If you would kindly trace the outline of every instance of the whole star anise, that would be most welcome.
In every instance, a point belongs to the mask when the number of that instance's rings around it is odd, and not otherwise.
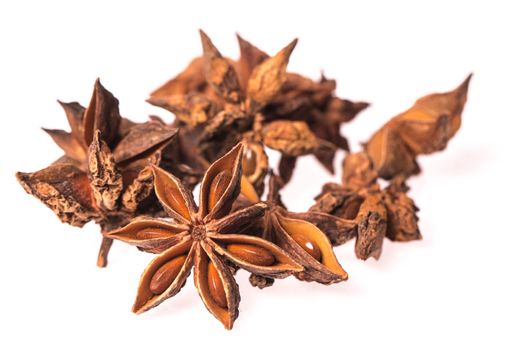
[[[61,221],[79,227],[92,220],[100,224],[102,233],[123,226],[135,215],[157,209],[139,205],[148,198],[153,186],[153,176],[149,164],[158,164],[160,160],[160,153],[177,131],[155,122],[136,124],[120,116],[117,99],[97,80],[94,87],[93,95],[87,109],[76,103],[62,103],[72,132],[44,129],[66,154],[46,168],[32,173],[16,173],[17,179],[27,192],[33,195],[54,211]],[[98,266],[105,267],[112,240],[103,237],[97,261]]]
[[[193,266],[195,284],[200,296],[206,307],[227,329],[231,329],[238,314],[238,307],[240,299],[238,286],[233,277],[234,268],[240,268],[269,278],[281,278],[302,271],[303,267],[279,247],[259,237],[240,233],[256,219],[262,216],[267,208],[265,204],[258,203],[240,210],[230,210],[240,191],[243,145],[238,143],[232,150],[212,164],[205,174],[201,185],[199,209],[195,204],[192,195],[182,184],[180,180],[158,167],[153,167],[155,176],[154,185],[156,196],[172,219],[163,220],[144,217],[138,218],[123,228],[106,234],[107,237],[120,240],[136,246],[143,250],[160,254],[154,258],[145,270],[140,280],[136,299],[133,308],[134,312],[141,313],[150,309],[178,293],[184,284]]]
[[[192,61],[186,70],[152,93],[149,102],[172,111],[177,116],[175,122],[183,128],[195,129],[201,144],[199,151],[211,162],[241,139],[263,143],[268,147],[278,150],[283,155],[278,170],[285,183],[291,178],[297,157],[313,153],[327,169],[333,172],[333,158],[338,147],[349,151],[347,140],[339,134],[341,124],[349,121],[369,104],[353,102],[334,97],[335,81],[322,78],[320,82],[314,82],[297,74],[286,73],[286,67],[291,53],[296,44],[296,39],[272,57],[238,36],[241,55],[237,62],[224,58],[206,34],[201,31],[203,56]]]

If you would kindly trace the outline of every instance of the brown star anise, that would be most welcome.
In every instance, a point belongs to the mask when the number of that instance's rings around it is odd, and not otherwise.
[[[323,78],[317,83],[296,74],[286,73],[286,67],[291,53],[296,44],[295,40],[272,57],[238,36],[241,55],[237,62],[224,58],[205,33],[201,32],[203,56],[192,61],[186,70],[152,93],[149,102],[174,112],[177,118],[175,123],[185,128],[198,129],[203,154],[211,162],[241,139],[258,142],[262,141],[265,145],[281,152],[282,158],[279,168],[281,177],[287,182],[291,177],[297,156],[314,154],[328,170],[333,171],[333,157],[337,148],[348,150],[348,142],[339,133],[340,125],[354,118],[357,113],[366,107],[367,103],[356,103],[334,97],[335,81]]]
[[[16,173],[17,178],[26,191],[38,198],[46,205],[53,210],[60,220],[74,226],[80,227],[92,220],[100,224],[102,233],[124,225],[136,214],[150,209],[138,207],[149,195],[153,186],[153,176],[149,163],[159,164],[161,150],[174,135],[176,131],[155,122],[136,124],[120,116],[117,99],[96,80],[92,98],[87,109],[76,103],[62,103],[72,132],[44,129],[66,154],[46,168],[33,173]],[[98,266],[106,266],[108,254],[112,240],[103,238],[97,261]]]
[[[468,88],[472,75],[470,75],[456,88],[450,92],[430,94],[419,99],[415,103],[410,109],[394,117],[372,136],[365,146],[366,152],[373,161],[374,167],[382,178],[389,179],[399,175],[406,177],[420,173],[416,159],[418,155],[433,153],[445,149],[448,142],[457,132],[461,124],[461,115],[467,99]]]
[[[322,230],[309,221],[314,215],[318,218],[324,216],[322,221],[333,229],[337,227],[340,231],[344,227],[351,230],[355,224],[350,229],[346,224],[351,223],[343,219],[325,214],[297,214],[287,211],[281,200],[279,192],[284,183],[280,177],[270,173],[269,185],[267,198],[265,202],[268,208],[263,217],[256,221],[247,231],[256,233],[267,241],[274,242],[304,267],[303,271],[293,273],[299,280],[312,281],[324,284],[330,284],[340,282],[348,279],[348,275],[340,265],[334,253],[329,239]],[[273,284],[273,279],[253,273],[250,277],[251,285],[263,288]],[[245,194],[244,198],[254,197]],[[242,194],[247,190],[241,189]]]
[[[258,203],[240,210],[230,210],[240,191],[243,145],[238,143],[232,150],[212,164],[205,174],[201,185],[199,209],[195,204],[192,195],[182,184],[180,180],[158,167],[153,167],[155,176],[154,185],[156,196],[172,219],[166,220],[155,219],[146,217],[138,218],[125,227],[105,235],[114,239],[118,239],[150,252],[160,253],[148,266],[141,277],[133,311],[139,313],[149,310],[179,292],[193,267],[195,285],[206,307],[227,329],[231,329],[238,314],[238,307],[240,299],[238,287],[233,276],[234,269],[239,267],[256,274],[272,278],[282,278],[304,269],[295,260],[279,247],[259,237],[240,233],[256,219],[262,216],[267,208],[264,203]]]
[[[203,57],[190,64],[190,68],[179,76],[154,92],[149,100],[153,104],[166,108],[177,115],[176,124],[199,129],[199,139],[202,145],[202,152],[210,162],[223,154],[243,138],[243,134],[251,130],[255,117],[271,98],[277,94],[285,79],[285,72],[289,57],[297,41],[295,40],[273,57],[258,65],[251,73],[247,83],[242,85],[233,62],[223,56],[205,33],[200,31],[203,50]],[[208,92],[202,90],[200,84],[194,85],[194,80],[199,81],[201,77],[205,79],[205,89],[210,88]],[[181,79],[183,87],[187,85],[198,89],[197,91],[181,88]],[[198,70],[200,75],[190,74],[193,70]]]
[[[417,155],[430,153],[444,149],[449,141],[459,129],[463,107],[466,101],[468,86],[471,75],[458,88],[446,93],[431,94],[419,99],[411,109],[391,119],[367,143],[363,152],[347,155],[343,164],[343,176],[342,185],[331,183],[325,185],[321,194],[316,197],[316,204],[308,211],[327,213],[350,220],[354,220],[358,226],[356,237],[355,251],[358,258],[366,260],[370,257],[379,258],[381,253],[383,240],[386,237],[393,241],[408,241],[421,239],[417,214],[418,209],[407,193],[409,189],[406,183],[408,177],[420,172],[416,160]],[[354,237],[343,232],[338,236],[329,236],[335,245],[339,245]],[[389,179],[389,185],[382,189],[378,182],[379,177]]]
[[[340,245],[356,237],[355,250],[356,256],[360,259],[366,260],[370,257],[379,258],[382,250],[383,239],[386,237],[394,241],[409,241],[421,238],[418,226],[417,208],[412,199],[407,196],[408,188],[400,177],[390,181],[390,185],[382,189],[377,181],[378,177],[368,156],[363,152],[347,155],[344,162],[343,185],[331,183],[325,185],[321,194],[316,197],[316,204],[310,208],[309,213],[318,212],[327,213],[353,222],[357,230],[345,232],[336,232],[329,237],[334,245]]]

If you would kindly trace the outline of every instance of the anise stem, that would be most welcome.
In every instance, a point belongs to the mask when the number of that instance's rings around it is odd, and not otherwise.
[[[103,237],[101,243],[97,259],[97,266],[102,268],[107,266],[107,261],[108,263],[107,257],[108,255],[113,242],[113,239],[105,237]]]

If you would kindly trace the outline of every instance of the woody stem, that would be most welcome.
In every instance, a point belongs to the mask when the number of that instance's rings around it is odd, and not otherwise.
[[[101,243],[97,259],[97,266],[103,268],[101,267],[106,267],[107,263],[107,257],[108,255],[113,242],[113,239],[103,237]]]

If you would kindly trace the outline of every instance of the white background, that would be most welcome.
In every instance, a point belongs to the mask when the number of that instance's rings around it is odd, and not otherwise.
[[[222,0],[208,3],[178,2],[117,3],[90,1],[80,5],[50,1],[3,1],[0,7],[0,117],[2,121],[0,181],[1,237],[0,348],[79,348],[168,349],[210,345],[235,349],[292,348],[402,349],[478,347],[524,349],[524,267],[525,231],[523,227],[524,97],[524,11],[502,0],[491,4],[435,1],[431,3],[370,2],[323,2],[315,3],[275,1],[230,3]],[[121,114],[141,122],[151,113],[170,116],[144,102],[150,92],[184,68],[190,59],[200,54],[198,28],[205,29],[225,56],[237,57],[235,31],[271,54],[296,37],[301,38],[288,68],[316,79],[321,69],[338,80],[338,96],[372,102],[372,106],[343,129],[355,149],[389,118],[410,107],[417,98],[430,92],[450,90],[474,71],[462,128],[445,152],[419,158],[424,173],[411,181],[411,194],[420,208],[420,226],[425,240],[405,244],[386,242],[380,261],[358,261],[353,255],[353,243],[335,249],[351,280],[329,287],[286,279],[263,291],[250,287],[245,271],[237,274],[242,296],[241,313],[232,331],[227,331],[204,309],[190,279],[181,293],[145,315],[137,316],[130,311],[139,277],[151,256],[117,242],[111,252],[109,269],[99,269],[94,265],[100,237],[93,223],[80,230],[60,223],[50,210],[24,192],[14,179],[14,171],[33,171],[46,166],[62,153],[39,127],[67,128],[66,119],[55,99],[88,103],[96,77],[120,99]],[[311,158],[299,161],[297,175],[283,194],[288,207],[298,211],[308,208],[323,182],[339,180],[330,176]]]

